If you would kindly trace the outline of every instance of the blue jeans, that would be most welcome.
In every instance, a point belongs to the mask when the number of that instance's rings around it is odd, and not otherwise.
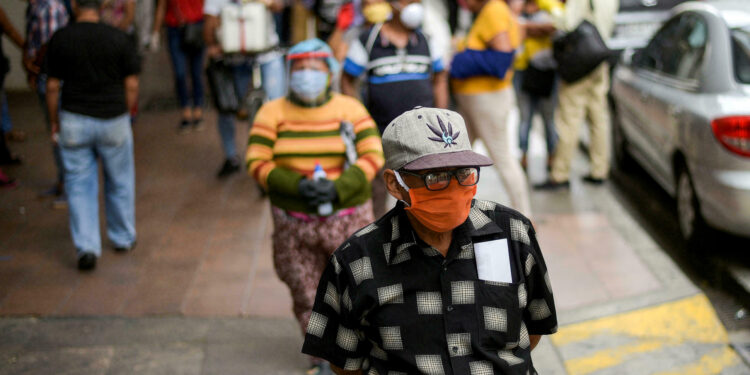
[[[37,79],[37,93],[40,105],[45,116],[45,123],[48,131],[51,131],[51,126],[46,103],[46,86],[47,76],[44,74],[40,74]],[[60,148],[58,144],[53,144],[53,154],[57,172],[57,184],[63,184],[64,180],[64,168],[60,151]]]
[[[183,50],[182,45],[182,35],[179,28],[175,27],[167,27],[167,38],[168,48],[174,72],[175,86],[180,106],[182,108],[194,107],[195,108],[202,107],[204,103],[204,87],[202,79],[202,72],[205,49],[195,53],[189,53]],[[187,73],[189,67],[192,84],[192,104],[191,102],[187,84]]]
[[[523,75],[523,71],[516,71],[513,79],[514,87],[517,93],[517,98],[520,118],[519,137],[519,146],[523,153],[526,153],[528,149],[528,141],[533,119],[535,113],[540,113],[544,124],[548,155],[552,155],[555,149],[557,142],[557,135],[554,122],[554,112],[556,104],[556,89],[548,98],[530,94],[521,89],[521,84]]]
[[[101,160],[104,176],[104,195],[108,238],[117,247],[126,247],[132,245],[136,239],[135,226],[135,174],[133,150],[133,138],[128,114],[108,119],[101,119],[65,111],[61,111],[60,116],[61,126],[59,142],[65,169],[65,184],[68,197],[71,235],[79,256],[86,252],[101,256],[101,243],[99,226],[98,171],[97,159]]]
[[[260,64],[262,87],[268,100],[272,100],[284,96],[286,91],[285,74],[285,68],[282,55],[270,55],[269,53],[268,57],[259,57]],[[235,113],[219,113],[218,123],[218,127],[224,153],[227,159],[235,159],[238,155],[236,149],[235,132]],[[247,61],[234,66],[234,75],[235,87],[237,88],[239,97],[244,99],[248,92],[252,77],[252,63]]]

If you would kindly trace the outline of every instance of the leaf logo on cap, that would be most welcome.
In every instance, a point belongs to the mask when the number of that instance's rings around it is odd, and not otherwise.
[[[460,136],[460,131],[457,131],[454,135],[453,132],[452,126],[450,122],[447,123],[447,128],[440,117],[436,115],[440,130],[436,129],[432,124],[426,123],[427,127],[438,137],[428,137],[428,139],[438,142],[442,142],[445,143],[444,148],[450,147],[458,144],[454,141]]]

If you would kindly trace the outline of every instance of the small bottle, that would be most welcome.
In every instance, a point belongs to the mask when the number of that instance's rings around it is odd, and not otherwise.
[[[332,214],[333,210],[332,202],[326,202],[318,205],[318,214],[321,216],[328,216]],[[316,163],[314,171],[313,176],[312,175],[313,180],[323,179],[327,178],[327,174],[319,163]]]

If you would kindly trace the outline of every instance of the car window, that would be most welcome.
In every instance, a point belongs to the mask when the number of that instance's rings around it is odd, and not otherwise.
[[[657,32],[647,46],[639,54],[634,63],[637,67],[647,69],[655,70],[659,71],[663,69],[663,62],[665,58],[665,50],[671,49],[673,42],[676,38],[680,28],[680,17],[670,20]]]
[[[690,13],[685,13],[674,18],[667,22],[644,50],[636,63],[637,67],[653,70],[682,79],[696,79],[702,61],[708,36],[706,23],[700,16]]]
[[[742,83],[750,84],[750,28],[746,29],[736,29],[732,30],[732,40],[733,62],[736,80]]]

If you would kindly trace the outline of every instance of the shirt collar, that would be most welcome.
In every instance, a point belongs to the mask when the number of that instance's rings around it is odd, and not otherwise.
[[[385,217],[386,221],[383,225],[390,226],[390,230],[386,232],[390,236],[386,239],[391,242],[384,242],[384,249],[388,264],[392,264],[399,255],[413,246],[417,246],[418,242],[417,236],[412,227],[406,214],[404,203],[399,201],[391,212]],[[454,230],[454,235],[453,242],[459,241],[458,246],[466,245],[462,243],[473,238],[502,233],[503,231],[487,214],[478,207],[477,200],[473,200],[469,215],[466,221]],[[447,258],[451,257],[450,250]]]

